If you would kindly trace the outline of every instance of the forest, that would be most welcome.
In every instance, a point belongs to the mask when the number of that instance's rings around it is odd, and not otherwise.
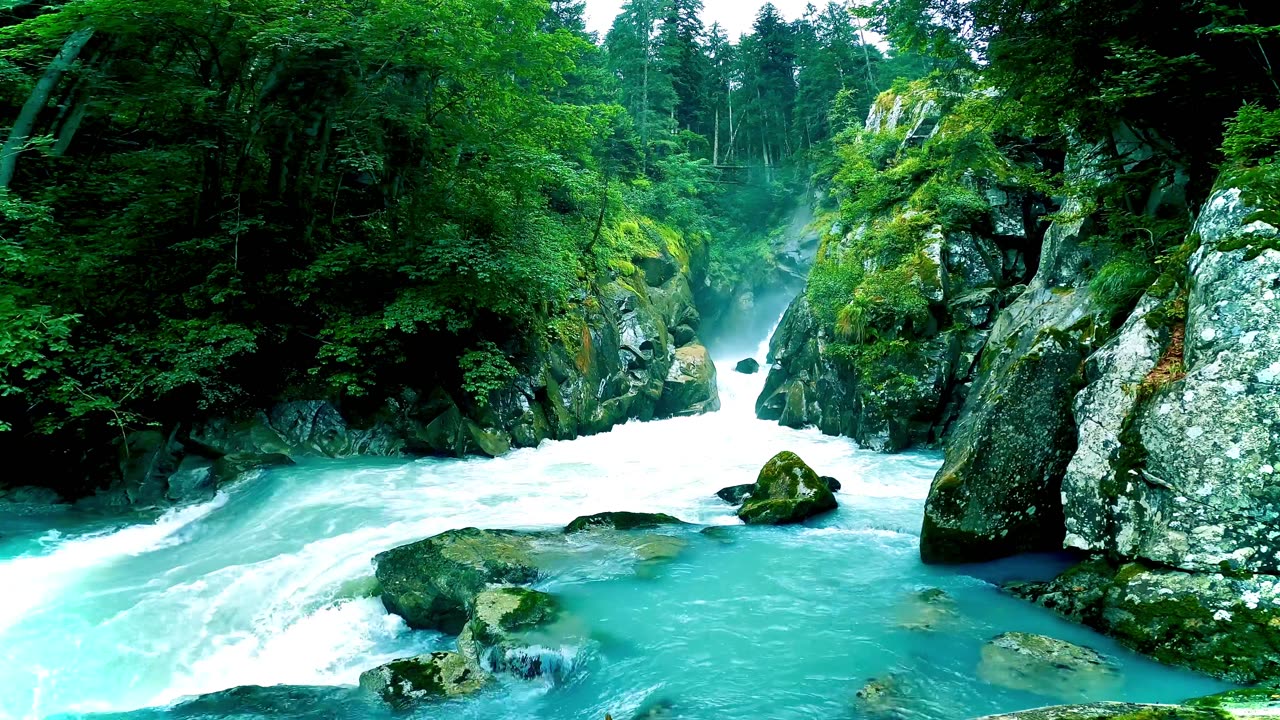
[[[859,126],[875,95],[896,77],[922,74],[927,63],[906,52],[889,59],[863,38],[863,23],[839,2],[790,23],[768,4],[740,43],[701,23],[699,0],[631,1],[604,39],[585,32],[582,2],[515,0],[135,3],[112,0],[13,3],[0,13],[4,117],[8,132],[0,166],[0,248],[0,443],[103,447],[131,432],[195,414],[226,413],[285,397],[322,397],[356,406],[404,382],[461,389],[479,398],[514,378],[527,354],[575,317],[594,283],[633,258],[640,218],[710,247],[710,273],[730,283],[752,265],[770,261],[762,240],[844,128]]]
[[[846,718],[852,720],[1220,720],[1280,714],[1280,1],[1272,0],[835,0],[807,6],[733,0],[750,29],[734,37],[710,0],[625,0],[605,32],[596,0],[0,0],[0,455],[0,717],[94,720],[291,720]]]

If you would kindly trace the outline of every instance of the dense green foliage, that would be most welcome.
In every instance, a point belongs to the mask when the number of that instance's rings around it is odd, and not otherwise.
[[[0,111],[9,130],[0,157],[0,432],[0,441],[100,446],[137,428],[166,427],[189,416],[257,408],[283,397],[323,397],[370,410],[397,387],[444,387],[484,405],[490,393],[508,384],[544,342],[575,337],[596,287],[662,245],[685,261],[710,244],[711,274],[730,285],[755,265],[771,263],[768,235],[808,183],[807,165],[840,126],[858,122],[886,76],[918,60],[890,60],[862,42],[860,24],[841,3],[789,23],[770,5],[761,10],[754,32],[736,43],[701,23],[699,0],[631,0],[602,44],[585,31],[582,1],[548,0],[268,0],[264,2],[70,0],[52,3],[10,2],[0,13]]]

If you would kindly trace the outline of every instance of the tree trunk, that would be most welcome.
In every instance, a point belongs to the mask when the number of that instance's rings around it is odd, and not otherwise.
[[[16,171],[17,160],[32,132],[39,114],[47,104],[62,75],[70,68],[94,34],[94,28],[84,28],[71,34],[33,89],[31,94],[21,110],[11,129],[7,140],[0,150],[0,190],[9,188]]]
[[[713,166],[720,166],[720,111],[718,105],[715,110],[715,119],[713,151]]]

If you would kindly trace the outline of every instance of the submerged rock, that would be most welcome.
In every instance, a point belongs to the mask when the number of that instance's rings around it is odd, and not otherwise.
[[[739,511],[738,516],[748,524],[770,524],[775,525],[799,523],[816,515],[836,509],[837,503],[833,494],[810,467],[794,453],[782,452],[769,461],[762,469],[757,479],[755,489]]]
[[[361,688],[374,693],[395,707],[404,708],[417,703],[472,694],[482,689],[489,679],[487,675],[471,664],[461,654],[449,652],[437,652],[396,661],[362,673],[359,682]]]
[[[936,631],[956,623],[959,619],[960,615],[954,599],[942,589],[930,588],[910,595],[899,608],[898,619],[898,626],[904,629],[928,632]]]
[[[1118,667],[1113,661],[1091,649],[1045,636],[1012,631],[996,637],[984,646],[978,676],[986,682],[1010,689],[1030,692],[1066,700],[1103,696],[1117,689],[1121,681]]]
[[[902,678],[895,673],[884,677],[869,680],[855,695],[855,705],[859,716],[874,720],[905,720],[913,715],[907,705],[910,700]]]
[[[566,638],[553,638],[546,630],[560,617],[560,606],[554,597],[546,593],[517,587],[487,589],[475,598],[470,618],[458,639],[458,650],[464,658],[488,672],[507,673],[526,679],[561,676],[568,671],[562,653]]]
[[[1231,716],[1210,709],[1165,705],[1152,705],[1112,702],[1102,702],[1090,704],[1047,707],[1005,714],[988,716],[977,720],[1229,720]]]
[[[1118,567],[1098,558],[1073,568],[1054,581],[1043,583],[1015,583],[1008,586],[1009,591],[1118,639],[1124,645],[1167,664],[1187,667],[1234,682],[1249,683],[1280,679],[1280,579],[1246,574],[1202,574],[1152,568],[1134,562]]]
[[[760,370],[760,364],[756,359],[748,358],[738,362],[735,368],[736,372],[749,375],[758,373]]]
[[[725,488],[717,492],[717,497],[734,506],[741,505],[749,497],[756,487],[754,483],[750,484],[738,485]]]
[[[579,517],[566,526],[564,533],[569,534],[591,530],[604,529],[623,531],[642,529],[651,529],[667,525],[685,525],[684,521],[666,514],[656,513],[608,512],[589,516]]]
[[[529,534],[468,528],[448,532],[385,552],[375,557],[376,575],[381,587],[383,604],[389,612],[401,616],[411,628],[437,630],[456,635],[463,629],[473,598],[491,584],[515,585],[532,583],[539,577],[539,570],[535,561],[535,537]]]

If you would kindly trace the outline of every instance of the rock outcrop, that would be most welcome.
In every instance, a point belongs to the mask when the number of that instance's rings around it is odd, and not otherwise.
[[[1084,563],[1049,583],[1016,583],[1009,586],[1009,591],[1114,637],[1127,646],[1163,662],[1186,667],[1239,683],[1251,683],[1280,678],[1280,580],[1267,576],[1191,573],[1153,568],[1133,561],[1118,568],[1103,559]]]
[[[855,265],[870,274],[896,272],[911,276],[892,283],[913,285],[927,309],[913,317],[891,311],[871,331],[884,342],[870,350],[866,338],[840,338],[817,318],[808,293],[793,301],[771,343],[769,377],[757,404],[757,416],[790,427],[815,427],[825,434],[850,436],[865,448],[893,453],[919,444],[937,444],[950,428],[967,394],[977,358],[1000,309],[1014,299],[1034,268],[1028,257],[1039,245],[1041,202],[1031,191],[1002,183],[988,174],[972,173],[963,179],[964,189],[988,205],[985,216],[956,226],[929,219],[934,208],[896,207],[855,227],[835,226],[822,243],[816,272],[827,266]],[[918,146],[939,130],[939,106],[933,93],[916,84],[905,94],[886,93],[874,105],[865,130],[885,142],[900,137],[903,148]],[[858,251],[874,232],[897,236],[908,225],[916,248],[892,267],[879,257],[862,257]],[[849,360],[851,345],[873,358],[860,362]],[[851,335],[866,335],[866,328]]]
[[[1040,270],[1024,293],[997,318],[978,363],[976,378],[947,445],[946,459],[933,484],[926,505],[920,551],[925,562],[979,562],[1020,552],[1060,549],[1063,537],[1061,479],[1076,449],[1076,428],[1072,413],[1073,398],[1084,385],[1083,364],[1095,342],[1100,311],[1092,297],[1084,267],[1093,260],[1084,218],[1055,222],[1046,235]]]
[[[560,320],[556,339],[546,341],[521,358],[519,378],[479,399],[459,390],[454,383],[431,382],[427,387],[403,388],[374,408],[353,408],[322,399],[288,400],[238,418],[213,417],[160,430],[138,431],[122,442],[116,480],[97,503],[112,506],[144,506],[208,499],[248,457],[447,456],[500,456],[515,448],[535,447],[546,439],[567,440],[607,431],[622,423],[713,412],[720,408],[715,365],[697,336],[702,323],[691,288],[700,279],[705,260],[661,237],[653,237],[654,252],[635,258],[632,268],[600,281],[599,289],[582,298],[577,314]],[[225,457],[232,457],[209,473],[207,469]],[[181,476],[184,468],[200,472]]]
[[[836,509],[837,503],[831,490],[807,464],[792,452],[782,452],[770,460],[761,470],[753,490],[739,511],[737,516],[750,525],[778,525],[798,523],[817,515]]]

